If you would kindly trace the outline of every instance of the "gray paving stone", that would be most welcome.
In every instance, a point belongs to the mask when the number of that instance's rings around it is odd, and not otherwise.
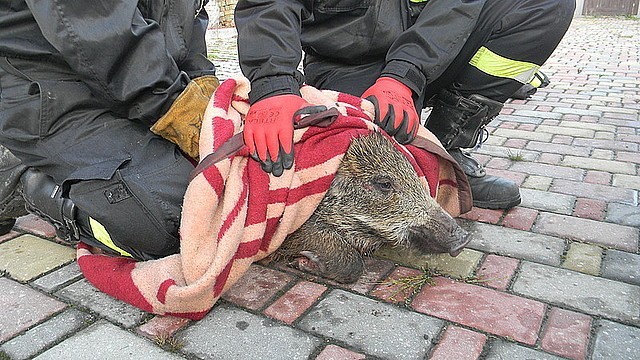
[[[522,346],[515,343],[499,340],[494,340],[490,346],[485,359],[488,360],[561,360],[562,358],[533,349]]]
[[[626,282],[631,284],[640,285],[640,255],[611,249],[606,251],[604,258],[602,272],[602,276],[611,279]]]
[[[421,314],[404,310],[389,304],[382,303],[357,295],[340,290],[334,290],[302,318],[298,326],[304,330],[341,341],[357,351],[386,359],[421,359],[425,357],[432,345],[433,340],[443,326],[443,321]]]
[[[501,136],[503,137],[512,139],[513,138],[519,139],[539,141],[546,142],[550,142],[553,136],[552,134],[539,132],[521,130],[500,128],[495,130],[494,134],[497,136]]]
[[[558,120],[562,118],[562,114],[552,113],[554,112],[540,111],[521,110],[517,110],[513,112],[513,115],[517,117],[532,117],[546,119],[558,119]]]
[[[537,175],[555,178],[556,179],[568,179],[582,182],[584,170],[553,165],[531,162],[515,162],[508,170],[520,172],[531,175]]]
[[[540,153],[532,151],[519,149],[514,149],[501,146],[496,146],[487,144],[483,144],[480,148],[474,151],[474,153],[482,154],[492,156],[494,157],[507,158],[512,154],[521,156],[524,161],[535,161],[538,157]]]
[[[63,299],[73,302],[90,309],[103,316],[109,320],[128,328],[132,327],[140,323],[143,319],[146,313],[139,309],[131,305],[111,297],[97,289],[86,280],[83,279],[64,288],[56,292],[55,295]]]
[[[565,178],[556,178],[549,190],[553,192],[601,200],[609,202],[616,202],[631,205],[636,205],[636,191],[628,189],[620,188],[604,185],[573,181],[566,180]],[[575,170],[584,171],[579,169],[572,169]]]
[[[613,186],[626,188],[629,189],[640,190],[640,176],[636,176],[620,174],[613,174]]]
[[[637,251],[638,245],[639,229],[620,225],[602,222],[598,221],[548,213],[540,213],[536,222],[532,228],[534,232],[568,239],[583,242],[592,243],[627,251]]]
[[[557,144],[545,142],[530,141],[526,144],[526,148],[530,150],[542,152],[547,153],[552,153],[564,155],[585,156],[589,156],[591,149],[586,147],[579,147],[571,145]]]
[[[614,150],[621,151],[639,151],[639,145],[631,142],[626,142],[614,140],[585,139],[577,138],[573,140],[573,145],[583,147],[593,148]]]
[[[640,287],[633,285],[567,270],[529,262],[523,262],[519,273],[512,288],[515,293],[541,300],[549,303],[572,308],[589,314],[640,325]]]
[[[51,293],[70,283],[79,279],[83,276],[76,262],[75,261],[63,267],[32,282],[33,286],[47,292]]]
[[[557,107],[553,109],[554,113],[568,114],[572,114],[584,116],[588,116],[601,117],[602,115],[602,111],[586,110],[575,108]],[[572,94],[563,94],[563,96],[568,97]],[[576,96],[576,98],[580,98],[578,97]],[[572,95],[575,96],[575,94]]]
[[[477,222],[466,221],[462,223],[464,228],[471,233],[472,240],[467,247],[485,252],[492,253],[519,258],[556,266],[560,264],[561,260],[561,256],[564,252],[566,244],[564,240],[556,237],[544,235],[493,225]]]
[[[37,360],[58,360],[62,359],[69,360],[102,360],[125,359],[129,360],[168,359],[181,359],[182,356],[165,351],[148,340],[144,339],[105,321],[101,321],[67,339],[36,357]]]
[[[497,119],[504,121],[531,124],[536,124],[536,125],[541,123],[546,119],[542,118],[527,116],[519,116],[502,114],[497,117]]]
[[[598,359],[634,360],[640,359],[640,329],[605,320],[600,320],[595,335],[594,349],[592,359]]]
[[[193,355],[203,359],[232,359],[236,360],[271,359],[307,359],[316,348],[322,345],[320,339],[316,338],[297,329],[278,323],[271,319],[250,313],[227,304],[223,304],[216,307],[203,319],[176,335],[176,338],[183,342],[182,352]]]
[[[520,190],[522,202],[520,206],[526,207],[539,210],[551,212],[568,215],[572,214],[576,199],[575,196],[555,193],[547,191],[543,191],[531,189],[521,188]]]
[[[55,313],[64,309],[67,305],[55,299],[49,297],[29,287],[6,278],[0,278],[0,342],[10,339],[21,332],[38,323],[46,319]]]
[[[536,131],[539,131],[552,134],[561,135],[565,135],[575,137],[589,138],[593,138],[595,134],[595,131],[590,129],[580,129],[571,127],[553,126],[543,125],[539,125],[536,129]],[[561,117],[563,115],[557,114]]]
[[[93,320],[93,316],[75,309],[69,309],[39,325],[16,337],[0,346],[0,351],[4,351],[11,359],[16,360],[27,359],[35,355],[44,349],[60,341],[61,339],[87,325]]]
[[[636,175],[635,164],[627,163],[628,162],[613,161],[608,159],[590,158],[581,157],[566,155],[561,163],[564,166],[573,167],[583,169],[590,169],[614,173],[619,173],[631,175]],[[598,151],[605,151],[601,149]]]

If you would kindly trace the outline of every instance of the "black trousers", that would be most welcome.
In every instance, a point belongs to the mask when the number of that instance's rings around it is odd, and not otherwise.
[[[6,25],[16,18],[23,22],[0,31],[26,31],[22,37],[34,38],[29,47],[16,46],[16,56],[0,57],[0,141],[27,166],[35,168],[51,176],[63,189],[62,196],[74,202],[78,209],[81,241],[106,249],[119,249],[139,259],[152,259],[179,252],[179,227],[182,201],[193,165],[174,144],[152,133],[148,128],[181,92],[192,77],[215,74],[215,67],[206,57],[205,35],[208,17],[200,0],[154,0],[137,3],[114,2],[113,6],[95,7],[82,2],[65,2],[64,11],[52,12],[43,6],[33,8],[17,7],[19,15],[0,13]],[[110,27],[95,26],[85,20],[103,16]],[[29,52],[42,54],[31,57]]]
[[[30,76],[31,81],[0,70],[3,100],[0,106],[6,106],[9,99],[22,99],[19,106],[24,109],[34,109],[33,113],[25,111],[20,127],[8,128],[8,123],[4,122],[4,136],[17,136],[2,142],[27,166],[36,168],[53,177],[56,183],[63,186],[63,196],[72,200],[81,211],[81,241],[107,249],[102,242],[96,240],[95,230],[88,226],[90,217],[102,225],[115,245],[140,259],[154,258],[178,252],[179,248],[178,232],[182,199],[187,186],[188,176],[194,165],[172,143],[152,133],[144,123],[119,117],[104,109],[82,82],[73,81],[65,82],[42,79],[30,69],[40,65],[31,61],[13,60],[9,63],[17,70]],[[30,101],[33,106],[23,106]],[[36,82],[39,90],[34,92]]]
[[[503,103],[523,84],[510,78],[489,75],[468,63],[482,46],[505,58],[541,65],[550,57],[569,27],[575,6],[575,0],[518,0],[514,1],[488,0],[483,8],[472,32],[453,61],[439,77],[434,79],[427,79],[427,85],[424,91],[416,101],[418,109],[425,107],[428,100],[444,88],[456,90],[464,96],[479,94]],[[385,65],[385,59],[381,58],[370,63],[354,65],[333,62],[324,58],[306,55],[304,65],[305,78],[309,84],[322,89],[331,89],[359,96],[377,80]],[[428,2],[423,11],[429,11]]]

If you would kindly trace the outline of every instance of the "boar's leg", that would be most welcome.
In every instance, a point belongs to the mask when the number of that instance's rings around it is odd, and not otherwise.
[[[364,260],[355,248],[346,242],[344,238],[332,231],[321,231],[317,226],[313,228],[305,222],[301,228],[289,235],[278,251],[277,255],[289,260],[289,265],[303,271],[318,275],[343,283],[351,283],[356,281],[362,274],[364,270]]]

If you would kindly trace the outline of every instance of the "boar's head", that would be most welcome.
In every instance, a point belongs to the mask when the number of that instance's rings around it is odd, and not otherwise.
[[[341,282],[355,282],[364,270],[363,258],[384,244],[411,247],[422,253],[447,253],[456,257],[469,240],[468,234],[432,198],[407,159],[393,145],[388,139],[379,133],[375,133],[354,139],[341,161],[335,178],[312,217],[298,229],[287,237],[274,256],[287,258],[294,267]]]

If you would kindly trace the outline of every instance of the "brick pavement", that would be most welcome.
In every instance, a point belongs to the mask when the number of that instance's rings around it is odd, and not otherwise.
[[[639,243],[640,133],[640,21],[622,18],[578,18],[544,69],[553,82],[528,101],[511,101],[489,128],[493,135],[476,153],[491,173],[508,177],[522,184],[523,204],[507,212],[475,209],[459,219],[475,238],[457,259],[442,255],[421,256],[384,248],[367,262],[367,273],[355,284],[344,286],[282,267],[253,266],[244,280],[231,289],[208,315],[199,322],[150,315],[96,291],[78,272],[73,249],[56,241],[52,228],[33,216],[21,218],[12,232],[0,238],[0,359],[159,359],[163,358],[296,359],[640,359],[640,262]],[[237,72],[234,32],[230,29],[210,29],[209,36],[211,56],[218,66],[221,79]]]

